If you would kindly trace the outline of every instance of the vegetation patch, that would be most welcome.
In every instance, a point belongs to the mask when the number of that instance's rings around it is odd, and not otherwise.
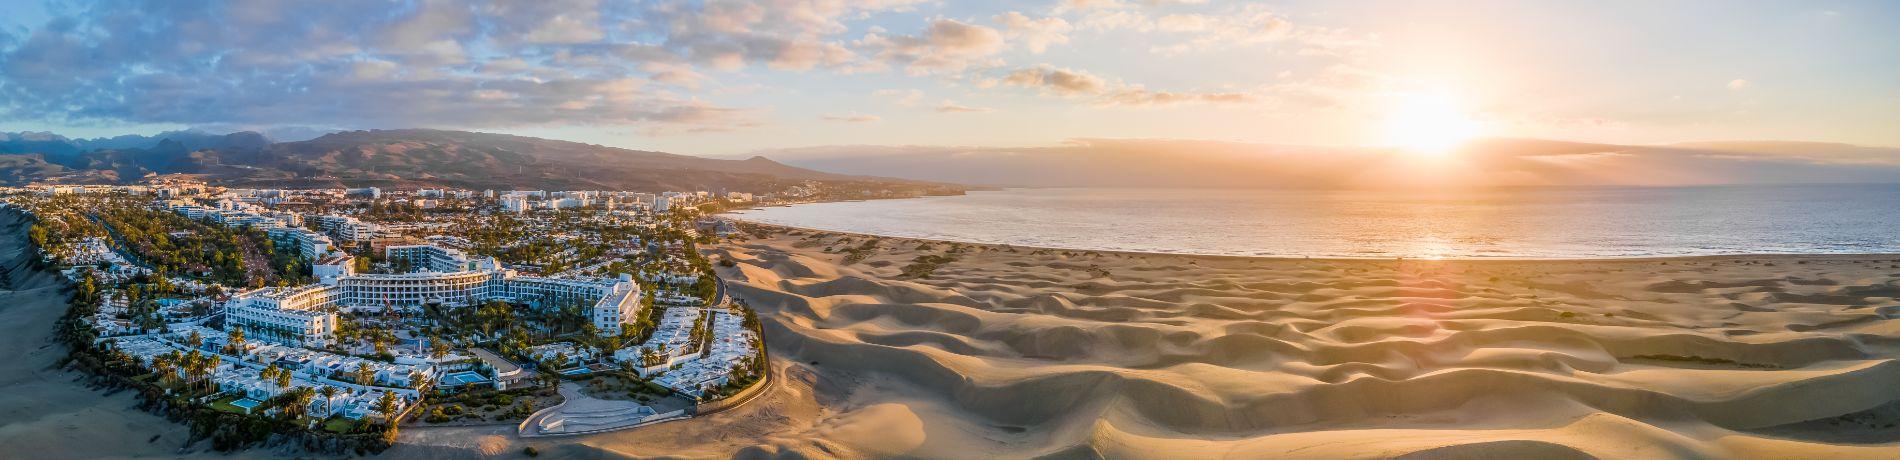
[[[927,278],[943,265],[956,261],[958,257],[947,255],[925,255],[914,258],[912,263],[902,268],[902,277],[919,279]]]

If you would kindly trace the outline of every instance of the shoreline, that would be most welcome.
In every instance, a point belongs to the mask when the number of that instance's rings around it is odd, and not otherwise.
[[[779,364],[810,372],[817,417],[760,441],[755,451],[835,456],[1054,456],[1208,458],[1237,451],[1293,458],[1387,458],[1405,455],[1637,458],[1672,452],[1675,457],[1891,456],[1900,446],[1887,424],[1900,422],[1900,399],[1883,390],[1900,381],[1900,341],[1857,338],[1894,335],[1900,315],[1900,262],[1857,255],[1713,256],[1594,260],[1447,260],[1395,265],[1391,259],[1297,259],[1065,250],[1034,252],[1023,247],[886,236],[760,224],[769,231],[717,245],[720,258],[734,261],[731,292],[758,308]],[[822,251],[861,244],[865,236],[889,239],[874,251]],[[636,438],[599,439],[603,446],[626,447]]]
[[[1015,248],[1031,250],[1074,251],[1133,256],[1174,256],[1195,258],[1273,261],[1326,261],[1349,262],[1388,261],[1413,261],[1498,262],[1502,263],[1523,262],[1659,262],[1712,260],[1745,258],[1791,260],[1797,259],[1874,258],[1900,260],[1900,252],[1846,253],[1751,253],[1684,255],[1659,255],[1615,257],[1557,258],[1516,257],[1440,257],[1428,258],[1406,257],[1341,257],[1261,256],[1175,252],[1115,250],[1039,246],[891,235],[825,229],[755,221],[736,217],[729,210],[713,216],[747,224],[780,229],[947,244],[957,244]]]
[[[8,390],[0,395],[0,445],[37,447],[66,456],[81,458],[114,457],[155,457],[188,458],[216,455],[226,458],[258,458],[272,455],[268,449],[234,455],[205,454],[208,442],[193,442],[189,427],[140,408],[135,391],[102,388],[96,375],[62,364],[70,351],[54,335],[55,327],[68,308],[68,283],[58,272],[45,268],[33,269],[31,244],[24,233],[29,221],[16,209],[0,210],[0,263],[5,265],[5,286],[0,288],[0,352],[10,357],[0,361],[0,387]],[[72,429],[78,426],[90,427],[86,430]]]

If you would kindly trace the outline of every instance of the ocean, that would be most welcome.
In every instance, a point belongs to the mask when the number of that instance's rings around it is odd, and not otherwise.
[[[865,234],[1073,249],[1253,256],[1383,258],[1606,258],[1771,253],[1900,253],[1900,184],[1848,185],[1729,186],[1669,188],[1533,188],[1427,192],[1190,189],[1017,189],[972,192],[963,196],[807,204],[738,211],[727,216],[748,221]]]

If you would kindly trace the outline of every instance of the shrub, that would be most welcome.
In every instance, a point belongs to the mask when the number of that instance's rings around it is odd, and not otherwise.
[[[523,454],[529,457],[538,457],[539,451],[535,448],[531,446],[523,448]]]

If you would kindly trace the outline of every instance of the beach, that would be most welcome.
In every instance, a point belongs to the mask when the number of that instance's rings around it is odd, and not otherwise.
[[[719,247],[730,292],[759,310],[777,366],[792,379],[773,397],[798,411],[721,414],[747,426],[772,428],[721,433],[697,455],[792,454],[820,457],[1222,457],[1377,458],[1391,457],[1688,458],[1886,457],[1900,455],[1894,387],[1900,380],[1893,316],[1900,313],[1900,255],[1731,256],[1659,259],[1492,261],[1274,259],[1095,252],[949,243],[768,227],[771,235]],[[633,455],[666,455],[670,433],[631,432],[579,439],[594,448]]]
[[[134,408],[137,399],[130,391],[109,395],[86,387],[81,374],[55,367],[67,351],[52,339],[54,324],[66,310],[67,294],[58,273],[33,269],[29,262],[33,255],[25,236],[27,223],[16,211],[0,212],[0,294],[0,357],[0,421],[0,446],[4,446],[4,456],[19,458],[92,458],[176,455],[190,433],[186,427]]]
[[[1278,259],[1101,252],[969,244],[766,227],[764,235],[709,248],[732,294],[760,312],[777,377],[762,397],[728,412],[619,432],[560,438],[517,440],[510,427],[406,428],[387,458],[518,457],[531,446],[544,458],[731,457],[1386,458],[1689,458],[1888,457],[1900,455],[1896,326],[1887,319],[1900,313],[1900,255],[1733,256],[1661,259],[1503,261]],[[60,453],[56,457],[178,456],[186,428],[137,410],[129,394],[106,395],[87,388],[77,374],[49,368],[60,352],[47,336],[64,300],[50,274],[21,274],[11,246],[2,253],[10,270],[0,346],[15,359],[5,361],[0,444]],[[238,457],[269,455],[263,448]]]

